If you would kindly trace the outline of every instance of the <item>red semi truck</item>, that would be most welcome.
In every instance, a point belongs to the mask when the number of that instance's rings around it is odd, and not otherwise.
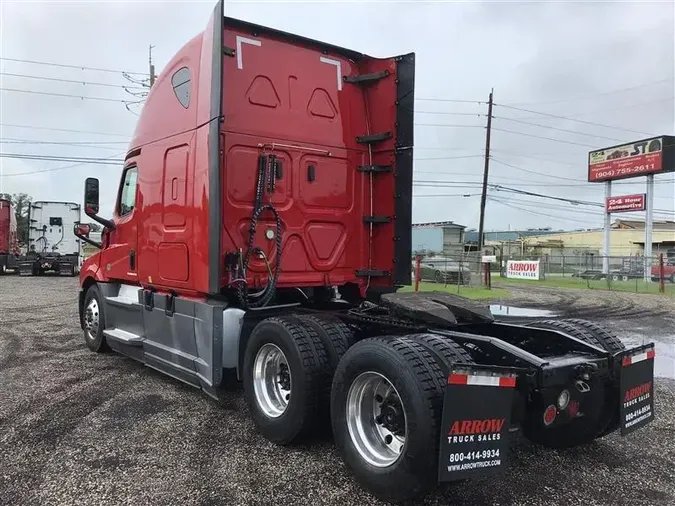
[[[86,345],[96,353],[112,349],[213,395],[231,371],[243,384],[245,398],[258,430],[271,442],[290,444],[328,427],[346,464],[361,485],[383,500],[418,498],[439,483],[495,473],[506,467],[511,432],[519,430],[533,442],[549,447],[574,447],[619,430],[626,435],[653,420],[653,343],[628,350],[613,334],[589,321],[559,319],[523,326],[497,322],[486,308],[449,294],[400,292],[411,280],[411,228],[415,59],[413,53],[382,59],[224,16],[220,1],[206,27],[173,57],[150,90],[126,156],[112,219],[99,215],[99,183],[94,177],[85,180],[85,214],[105,226],[98,252],[84,262],[80,274],[79,312]],[[88,241],[86,225],[77,225],[75,234]]]
[[[17,223],[13,205],[10,200],[0,199],[0,275],[5,274],[8,269],[14,269],[20,252],[19,250],[17,230]]]

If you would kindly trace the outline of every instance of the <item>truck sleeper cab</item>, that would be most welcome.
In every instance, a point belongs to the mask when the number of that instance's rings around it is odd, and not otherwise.
[[[56,273],[60,275],[73,276],[77,275],[81,264],[82,254],[81,242],[74,232],[74,228],[81,223],[81,205],[72,202],[37,201],[30,204],[28,217],[29,223],[27,252],[18,261],[19,274],[23,276],[43,275],[49,273]]]
[[[85,213],[104,226],[99,251],[84,262],[80,274],[79,314],[86,344],[93,352],[117,351],[215,396],[230,372],[243,382],[245,398],[258,429],[268,440],[287,445],[330,426],[342,458],[362,486],[385,501],[418,498],[438,483],[498,472],[507,465],[509,432],[518,428],[532,441],[550,447],[576,446],[620,429],[626,435],[653,420],[653,344],[627,350],[616,337],[589,321],[549,320],[523,327],[496,322],[488,310],[459,297],[441,293],[402,293],[397,290],[411,281],[411,226],[414,83],[414,54],[381,59],[226,17],[219,2],[204,32],[187,43],[171,60],[150,91],[126,157],[112,220],[99,216],[99,183],[92,177],[85,182]],[[90,242],[81,228],[77,236]]]
[[[0,199],[0,275],[4,274],[9,270],[15,269],[19,254],[19,250],[17,230],[17,223],[13,205],[10,200]]]

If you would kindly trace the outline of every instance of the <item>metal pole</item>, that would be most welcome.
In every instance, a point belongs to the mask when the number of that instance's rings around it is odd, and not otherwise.
[[[151,45],[149,47],[149,66],[150,82],[150,86],[151,88],[154,84],[156,78],[155,73],[155,68],[153,63],[152,62],[152,49],[155,47]]]
[[[419,291],[419,283],[421,276],[421,256],[417,254],[416,258],[415,267],[415,276],[414,291],[417,292]]]
[[[478,251],[482,253],[483,247],[484,219],[489,168],[490,150],[491,126],[493,102],[493,91],[492,89],[489,96],[488,109],[488,115],[486,133],[486,141],[484,167],[483,182],[480,209],[480,213],[478,237]]]
[[[610,263],[610,241],[611,213],[605,211],[604,224],[604,235],[603,258],[603,274],[609,277]],[[610,198],[612,193],[611,188],[611,181],[607,181],[605,184],[605,209],[607,200]]]
[[[652,247],[653,212],[654,174],[647,175],[646,196],[646,209],[645,232],[644,261],[644,278],[646,282],[651,282]]]

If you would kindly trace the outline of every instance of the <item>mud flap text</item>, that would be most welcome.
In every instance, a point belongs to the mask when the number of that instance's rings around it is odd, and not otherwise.
[[[505,468],[508,449],[508,435],[516,380],[515,376],[503,376],[487,375],[483,372],[468,372],[453,372],[449,375],[444,397],[439,458],[439,481],[452,481],[472,477],[497,473]]]
[[[627,435],[643,427],[654,419],[654,390],[653,385],[654,351],[653,346],[643,348],[637,352],[633,349],[622,357],[620,382],[621,402],[620,414],[621,420],[621,436]]]

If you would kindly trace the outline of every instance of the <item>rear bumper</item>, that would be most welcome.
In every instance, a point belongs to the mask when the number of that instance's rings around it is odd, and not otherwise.
[[[567,384],[542,389],[536,376],[530,371],[501,367],[458,365],[449,375],[445,393],[440,439],[439,466],[438,481],[444,482],[494,474],[504,470],[508,461],[510,434],[528,417],[540,417],[550,408],[551,428],[572,422],[576,417],[585,414],[598,421],[598,435],[620,428],[620,434],[624,436],[642,428],[654,419],[654,392],[653,387],[654,343],[641,346],[623,351],[605,359],[605,367],[597,369],[586,381],[570,377]],[[555,402],[563,390],[570,392],[569,403],[560,410]],[[600,385],[599,395],[593,395],[593,387],[584,393],[584,385]],[[563,365],[557,377],[562,378],[567,367]],[[581,389],[576,385],[577,380],[582,382]],[[597,364],[597,360],[589,360],[589,364]]]

